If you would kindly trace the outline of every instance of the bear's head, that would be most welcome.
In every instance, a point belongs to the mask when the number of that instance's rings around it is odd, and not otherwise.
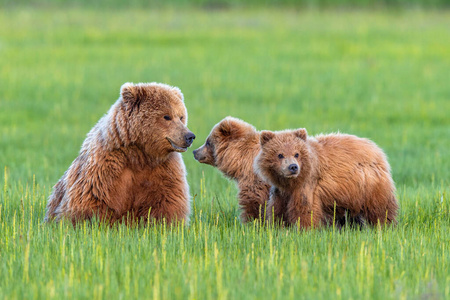
[[[307,142],[307,130],[303,129],[281,131],[281,132],[262,131],[260,136],[261,150],[254,162],[254,168],[259,175],[272,185],[278,187],[284,187],[289,186],[300,179],[305,177],[309,172],[309,152]]]
[[[208,164],[217,168],[227,176],[234,179],[237,179],[250,173],[253,173],[253,161],[254,157],[250,157],[252,152],[258,153],[259,147],[259,134],[253,126],[239,119],[228,116],[214,126],[204,144],[199,148],[193,151],[194,158],[201,163]],[[256,146],[257,150],[253,151]]]
[[[179,88],[159,83],[141,83],[137,84],[129,83],[122,84],[121,91],[120,90],[122,106],[125,116],[131,141],[144,149],[148,153],[159,155],[165,155],[170,152],[184,152],[192,143],[196,136],[187,128],[187,112],[184,102],[183,95]]]

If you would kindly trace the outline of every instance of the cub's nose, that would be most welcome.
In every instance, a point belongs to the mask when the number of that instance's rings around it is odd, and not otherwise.
[[[189,147],[192,143],[195,138],[195,134],[194,134],[191,132],[190,132],[186,134],[185,137],[185,141],[187,146]]]
[[[289,171],[293,174],[296,174],[298,171],[298,165],[296,164],[292,164],[288,166]]]
[[[194,158],[197,160],[198,160],[198,149],[197,149],[193,151]]]

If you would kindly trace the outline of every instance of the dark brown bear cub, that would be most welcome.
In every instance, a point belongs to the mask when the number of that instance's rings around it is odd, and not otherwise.
[[[126,83],[121,88],[120,97],[105,116],[92,128],[82,146],[79,155],[55,186],[48,202],[45,220],[49,221],[67,218],[75,224],[79,220],[90,219],[95,216],[111,223],[116,221],[145,222],[149,217],[153,220],[160,220],[164,218],[169,222],[175,220],[188,222],[190,209],[189,188],[186,179],[185,167],[180,152],[185,152],[196,136],[187,128],[187,113],[181,92],[178,88],[159,83],[139,84]]]
[[[231,117],[227,117],[214,126],[204,145],[194,151],[194,158],[201,163],[205,163],[217,168],[229,178],[237,182],[239,190],[239,204],[241,208],[241,220],[245,222],[265,216],[265,211],[266,203],[269,198],[269,192],[270,186],[257,176],[253,168],[253,162],[260,150],[260,133],[251,125],[241,120]]]
[[[372,141],[351,135],[339,134],[320,135],[316,137],[308,137],[306,129],[299,129],[294,131],[284,131],[276,133],[268,131],[260,132],[261,151],[255,160],[255,168],[262,178],[272,185],[270,198],[267,209],[268,219],[287,224],[297,224],[304,228],[328,224],[343,218],[347,212],[353,220],[364,220],[369,224],[374,225],[378,223],[382,225],[396,222],[398,206],[395,194],[395,188],[390,172],[390,167],[382,150]]]

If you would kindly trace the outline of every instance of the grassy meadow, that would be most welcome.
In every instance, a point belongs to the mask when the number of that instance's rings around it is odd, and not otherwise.
[[[257,7],[225,10],[183,9],[111,9],[77,6],[68,8],[19,6],[0,9],[0,299],[59,299],[63,298],[110,299],[450,299],[450,11],[406,9],[386,10],[312,10]],[[139,228],[80,225],[76,230],[69,223],[43,224],[46,202],[52,187],[75,158],[88,131],[118,98],[120,85],[127,82],[162,82],[181,87],[189,114],[189,127],[197,136],[191,150],[200,146],[214,124],[227,115],[238,117],[262,129],[307,128],[310,135],[338,131],[373,139],[388,155],[397,189],[401,209],[397,227],[336,230],[332,228],[302,232],[294,228],[265,227],[258,222],[240,224],[235,185],[211,167],[198,164],[190,151],[183,154],[193,199],[190,227],[162,225]]]

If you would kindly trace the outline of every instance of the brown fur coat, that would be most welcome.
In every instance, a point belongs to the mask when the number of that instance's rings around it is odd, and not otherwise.
[[[45,221],[67,218],[75,224],[79,220],[90,219],[94,216],[112,222],[123,220],[132,222],[147,221],[148,217],[158,221],[164,218],[168,221],[178,220],[188,222],[190,209],[189,189],[186,179],[185,167],[180,152],[186,151],[195,136],[186,128],[187,114],[183,101],[183,96],[178,88],[156,83],[146,84],[126,84],[122,85],[120,97],[105,116],[92,128],[82,146],[79,155],[55,186],[48,202]]]

